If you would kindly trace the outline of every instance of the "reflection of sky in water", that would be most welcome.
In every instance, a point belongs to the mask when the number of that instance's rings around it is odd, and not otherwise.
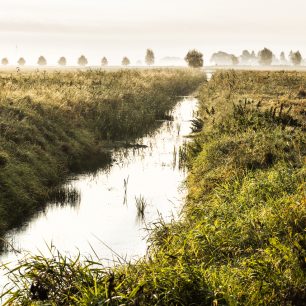
[[[151,136],[145,137],[140,143],[149,147],[145,148],[119,150],[113,154],[115,161],[111,169],[98,171],[95,175],[80,175],[68,185],[79,191],[81,196],[79,205],[73,206],[48,205],[44,212],[40,212],[31,222],[22,229],[7,236],[15,248],[33,253],[41,252],[48,254],[47,243],[50,247],[51,242],[60,252],[75,255],[79,250],[82,255],[94,255],[91,246],[102,260],[113,259],[114,255],[103,243],[125,258],[130,259],[144,255],[146,250],[146,242],[144,238],[148,235],[144,229],[161,216],[165,221],[169,221],[178,214],[184,195],[183,183],[186,173],[179,169],[178,161],[179,147],[187,140],[182,136],[190,133],[191,120],[196,103],[196,99],[185,99],[177,105],[173,113],[174,121],[170,122],[164,122],[159,130]],[[147,204],[144,222],[137,222],[137,212],[134,198],[141,196],[144,198]],[[1,257],[1,262],[6,262],[15,258],[14,253],[9,253]],[[125,188],[124,181],[126,181],[126,203],[124,203]]]

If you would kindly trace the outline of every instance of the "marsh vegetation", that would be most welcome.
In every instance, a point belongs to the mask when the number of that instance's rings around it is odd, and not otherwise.
[[[61,72],[52,72],[0,73],[0,80],[0,222],[0,233],[18,225],[37,210],[50,196],[54,187],[62,183],[70,173],[98,167],[110,161],[109,149],[115,141],[128,142],[148,132],[160,124],[158,120],[174,106],[178,96],[190,93],[205,79],[202,73],[183,70],[155,70],[129,70],[110,72],[96,70]]]
[[[110,269],[88,258],[86,262],[76,258],[68,258],[55,252],[52,257],[35,256],[21,263],[19,270],[22,276],[15,272],[20,288],[11,293],[11,301],[29,306],[33,301],[49,301],[57,305],[193,305],[303,305],[306,299],[305,264],[306,249],[305,232],[305,147],[305,93],[306,73],[293,72],[218,71],[214,74],[211,80],[200,87],[198,95],[200,106],[198,119],[194,121],[194,138],[180,153],[188,167],[189,173],[187,181],[188,195],[180,220],[155,223],[150,232],[148,254],[136,263],[124,262]]]
[[[146,249],[145,238],[148,234],[145,228],[162,218],[167,222],[177,217],[186,194],[186,190],[183,185],[183,181],[186,177],[186,169],[179,164],[179,148],[189,140],[185,137],[191,132],[191,123],[196,105],[196,99],[186,98],[177,103],[171,114],[172,121],[163,121],[157,129],[151,132],[147,136],[137,139],[135,144],[120,145],[112,150],[112,162],[105,167],[88,172],[70,176],[66,183],[59,189],[55,189],[43,210],[39,211],[27,222],[22,227],[8,232],[4,237],[8,247],[4,249],[0,257],[0,262],[12,262],[17,261],[21,254],[35,253],[39,252],[48,256],[50,243],[56,247],[59,252],[72,255],[80,253],[82,257],[98,254],[103,258],[102,262],[106,265],[113,265],[117,258],[110,250],[100,243],[101,240],[118,254],[130,261],[145,255]],[[0,273],[0,289],[3,284]],[[18,254],[14,254],[14,250],[19,250]]]

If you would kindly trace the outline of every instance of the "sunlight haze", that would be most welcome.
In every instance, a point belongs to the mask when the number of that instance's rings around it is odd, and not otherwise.
[[[287,53],[291,50],[299,50],[306,56],[306,37],[304,33],[306,26],[305,12],[306,8],[306,2],[302,0],[295,0],[288,2],[258,0],[253,2],[240,0],[228,1],[224,0],[206,1],[193,0],[187,1],[165,1],[115,0],[111,1],[99,0],[76,0],[72,1],[46,0],[42,1],[34,0],[2,0],[0,15],[0,39],[1,43],[0,56],[9,58],[12,63],[22,55],[26,58],[28,64],[35,64],[39,55],[44,55],[50,65],[54,65],[60,56],[67,56],[68,65],[75,65],[77,57],[82,54],[88,57],[90,66],[99,64],[101,57],[106,56],[112,64],[119,64],[123,56],[128,56],[132,62],[143,59],[145,48],[152,48],[155,52],[157,58],[172,56],[183,58],[187,51],[192,48],[196,48],[204,52],[204,61],[208,60],[212,52],[222,50],[235,53],[239,55],[244,48],[257,51],[265,46],[272,49],[277,55],[283,50]]]

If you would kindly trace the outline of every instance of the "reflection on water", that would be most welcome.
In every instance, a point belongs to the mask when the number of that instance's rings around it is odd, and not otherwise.
[[[54,190],[49,197],[49,202],[54,203],[51,205],[62,206],[68,205],[72,206],[76,206],[80,205],[81,201],[81,195],[80,191],[71,186],[64,186],[66,185]]]
[[[147,233],[146,228],[161,217],[166,221],[177,218],[185,193],[183,184],[186,174],[179,161],[180,148],[187,140],[183,137],[191,133],[191,122],[195,114],[196,100],[192,98],[186,98],[178,103],[171,115],[171,121],[164,121],[162,125],[154,134],[138,140],[136,145],[113,151],[113,161],[112,167],[98,171],[94,174],[80,175],[72,179],[55,194],[54,200],[28,224],[21,229],[10,232],[6,237],[8,244],[8,251],[0,257],[0,262],[16,261],[17,257],[27,252],[34,253],[40,252],[48,256],[50,244],[55,246],[60,252],[73,256],[80,253],[85,256],[95,256],[93,250],[106,265],[111,265],[118,255],[129,260],[145,255]],[[66,205],[54,205],[57,203],[66,203]]]

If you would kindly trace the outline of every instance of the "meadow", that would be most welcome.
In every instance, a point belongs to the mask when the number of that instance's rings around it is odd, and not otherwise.
[[[188,94],[197,88],[205,78],[204,74],[185,69],[118,70],[114,71],[94,70],[76,70],[59,71],[29,70],[16,72],[4,71],[0,73],[0,237],[9,229],[20,225],[38,210],[43,208],[45,202],[52,197],[56,188],[71,174],[96,168],[110,162],[109,148],[116,142],[116,146],[131,142],[154,129],[173,107],[180,96]]]
[[[194,132],[192,142],[181,150],[181,157],[189,171],[187,182],[188,194],[180,220],[168,224],[162,220],[151,229],[147,256],[135,263],[123,263],[112,269],[105,268],[93,259],[82,261],[78,258],[68,258],[53,250],[50,258],[36,256],[21,262],[15,273],[15,281],[19,288],[11,292],[11,303],[25,305],[223,305],[305,305],[306,295],[306,244],[305,159],[306,143],[305,132],[306,74],[301,72],[217,71],[210,81],[200,86],[198,96],[200,104],[199,117],[194,122]]]

